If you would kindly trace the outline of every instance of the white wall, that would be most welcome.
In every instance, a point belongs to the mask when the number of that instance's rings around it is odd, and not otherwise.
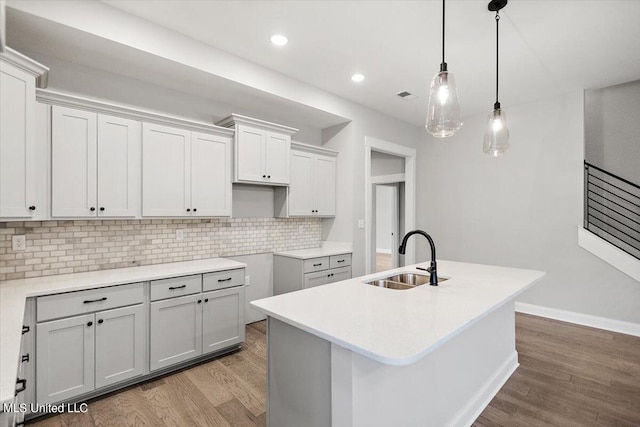
[[[405,158],[375,151],[371,151],[371,175],[374,176],[401,174],[405,172]]]
[[[392,210],[394,209],[393,196],[393,190],[391,187],[383,185],[376,185],[375,204],[375,221],[376,225],[375,230],[375,239],[377,252],[391,253],[392,245],[392,239],[391,235],[392,231]]]
[[[502,158],[489,158],[482,154],[482,138],[486,115],[468,117],[459,133],[445,143],[425,135],[423,139],[424,149],[418,151],[418,205],[417,226],[432,234],[438,250],[438,258],[543,270],[548,274],[543,280],[520,298],[521,302],[625,321],[640,323],[640,284],[577,245],[577,226],[582,223],[583,137],[583,93],[579,92],[518,106],[502,105],[509,117],[511,151]],[[419,259],[427,260],[426,243],[419,246]]]
[[[623,84],[585,92],[585,158],[588,162],[605,170],[640,185],[640,80]]]

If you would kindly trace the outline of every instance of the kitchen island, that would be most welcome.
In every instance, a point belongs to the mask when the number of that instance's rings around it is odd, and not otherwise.
[[[438,260],[438,277],[449,278],[437,287],[425,285],[406,290],[382,288],[362,283],[398,272],[425,274],[414,267],[428,267],[427,262],[252,302],[252,306],[268,315],[268,420],[271,427],[305,426],[366,427],[397,425],[410,426],[465,426],[471,424],[518,366],[515,338],[514,298],[544,276],[544,272]]]

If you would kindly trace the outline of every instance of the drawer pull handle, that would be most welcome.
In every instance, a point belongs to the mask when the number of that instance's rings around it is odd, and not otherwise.
[[[22,363],[27,362],[29,362],[30,358],[30,354],[28,352],[26,355],[22,355],[21,357],[21,361]]]
[[[232,279],[230,276],[229,278],[223,279],[218,279],[218,282],[224,282],[232,280]]]
[[[337,263],[341,263],[346,261],[343,259],[341,260],[337,260]]]
[[[313,264],[314,267],[321,266],[322,266],[322,263],[316,263],[318,264]]]
[[[179,286],[169,287],[169,290],[174,290],[179,289],[186,288],[186,285],[183,285]]]
[[[28,332],[30,331],[30,327],[28,326],[23,326],[22,329],[22,335],[23,335]]]
[[[16,385],[20,385],[20,388],[17,388],[15,391],[15,396],[22,392],[26,389],[26,384],[27,380],[25,379],[21,379],[17,378],[16,383]]]
[[[86,300],[82,302],[85,304],[100,302],[108,300],[107,299],[107,297],[102,297],[102,298],[94,300]]]

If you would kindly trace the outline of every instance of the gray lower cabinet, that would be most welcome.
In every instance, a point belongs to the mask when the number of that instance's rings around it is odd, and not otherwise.
[[[244,287],[235,287],[232,288],[203,293],[202,338],[202,346],[204,354],[219,350],[229,346],[243,342],[245,338],[244,299]]]
[[[144,312],[142,303],[132,306],[41,323],[37,324],[37,347],[38,351],[37,364],[37,402],[42,404],[62,401],[91,391],[95,389],[133,378],[144,373]]]
[[[69,318],[40,323],[37,326],[37,396],[36,401],[40,404],[52,403],[63,400],[92,391],[94,387],[94,343],[95,337],[94,314],[88,314]]]
[[[159,301],[151,302],[151,321],[150,370],[153,371],[243,342],[245,337],[244,308],[244,286],[238,286],[230,288]]]
[[[150,308],[150,354],[151,358],[150,365],[151,371],[158,369],[193,358],[202,354],[202,294],[198,294],[152,302]]]
[[[335,255],[303,259],[284,255],[274,255],[274,278],[273,283],[275,295],[323,285],[352,278],[351,259],[351,253],[344,253]]]

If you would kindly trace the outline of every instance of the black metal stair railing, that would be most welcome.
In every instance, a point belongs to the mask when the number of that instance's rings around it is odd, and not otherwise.
[[[600,168],[585,162],[584,185],[585,198],[584,209],[584,228],[640,260],[640,186],[606,171]]]

